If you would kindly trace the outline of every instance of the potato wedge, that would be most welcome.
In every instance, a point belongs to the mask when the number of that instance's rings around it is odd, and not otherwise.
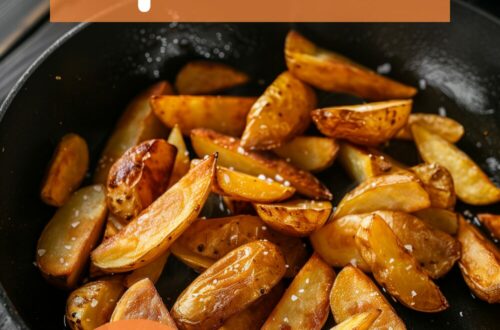
[[[105,192],[103,185],[94,185],[79,189],[70,198],[63,207],[59,208],[45,227],[38,241],[36,259],[37,266],[47,280],[57,286],[65,288],[73,288],[77,283],[84,268],[87,263],[90,252],[97,242],[102,231],[107,212]]]
[[[318,47],[295,31],[290,31],[286,39],[285,46],[285,55],[287,67],[293,75],[317,88],[332,92],[338,92],[352,94],[365,99],[374,100],[384,100],[400,98],[411,98],[418,92],[415,88],[400,83],[380,75],[371,70],[360,65],[334,52]]]
[[[70,197],[71,194],[78,188],[85,176],[88,169],[89,157],[89,153],[87,143],[83,138],[76,134],[71,134],[66,135],[61,139],[56,148],[49,165],[46,175],[42,184],[41,194],[41,198],[46,204],[59,207],[63,205]]]
[[[311,330],[315,329],[320,330],[326,322],[329,312],[329,294],[335,278],[335,271],[329,266],[317,255],[313,254],[294,279],[284,294],[263,325],[262,330],[286,329]]]
[[[405,325],[396,313],[394,309],[370,278],[357,268],[349,265],[343,268],[338,274],[333,285],[330,295],[330,305],[335,321],[340,323],[359,313],[370,311],[376,309],[382,311],[376,319],[370,329],[377,330],[384,330],[388,329],[399,330],[406,330]]]
[[[361,223],[355,239],[360,253],[365,261],[370,267],[375,278],[380,285],[384,286],[388,292],[404,305],[411,309],[423,312],[439,312],[449,307],[446,299],[439,289],[421,268],[415,258],[410,255],[405,249],[391,229],[382,218],[375,214],[370,217],[366,217]]]
[[[482,214],[477,214],[478,218],[483,225],[489,230],[491,235],[496,238],[500,240],[500,216],[498,215],[484,213]]]
[[[282,235],[268,228],[264,222],[257,216],[243,215],[234,216],[204,220],[198,220],[189,227],[179,239],[177,239],[171,247],[171,252],[178,258],[189,266],[196,270],[201,271],[209,267],[215,262],[234,249],[244,244],[261,239],[266,239],[277,245],[282,251],[288,266],[286,276],[290,277],[295,275],[307,259],[307,251],[304,245],[300,239]]]
[[[462,248],[462,256],[459,262],[459,266],[465,281],[474,294],[481,299],[490,303],[500,303],[500,252],[497,246],[488,240],[472,225],[468,223],[461,217],[459,224],[459,228],[457,237],[461,244]]]
[[[412,108],[412,100],[394,100],[388,101],[356,105],[332,107],[314,110],[312,113],[312,118],[320,132],[329,137],[346,139],[351,142],[363,145],[377,145],[389,141],[406,123]]]
[[[113,236],[117,233],[124,227],[127,225],[128,221],[125,220],[111,213],[108,213],[108,216],[106,222],[103,239],[105,240]]]
[[[256,176],[261,175],[277,181],[283,181],[283,185],[291,185],[301,194],[314,199],[333,199],[330,191],[317,179],[309,173],[298,169],[284,161],[268,153],[252,151],[247,151],[242,148],[239,140],[228,136],[222,135],[210,130],[202,129],[192,130],[191,137],[192,144],[195,151],[200,158],[218,151],[218,165],[234,169],[241,172]]]
[[[456,121],[450,118],[434,114],[420,113],[411,113],[408,119],[408,124],[404,127],[396,134],[395,138],[408,140],[412,140],[413,137],[410,126],[413,124],[417,124],[440,136],[451,143],[455,143],[460,140],[464,133],[464,127]]]
[[[177,151],[174,146],[161,139],[151,139],[143,142],[127,151],[124,155],[120,157],[110,169],[107,184],[107,203],[110,210],[113,214],[126,220],[129,220],[135,217],[158,197],[165,192],[174,164]]]
[[[408,212],[413,212],[430,207],[430,202],[429,195],[421,185],[421,181],[413,174],[408,172],[397,173],[370,178],[361,183],[353,190],[345,195],[337,207],[334,217],[339,218],[345,215],[351,214],[372,212],[378,210],[390,210]]]
[[[178,93],[186,95],[209,94],[244,84],[249,81],[248,75],[229,66],[221,63],[210,61],[199,60],[189,62],[184,66],[180,70],[176,77],[175,86]]]
[[[296,136],[304,132],[310,124],[310,113],[316,106],[316,96],[314,91],[308,86],[296,78],[288,72],[284,72],[276,78],[274,82],[270,85],[254,104],[247,116],[246,126],[241,139],[241,144],[243,148],[250,149],[266,150],[278,147],[291,140]]]
[[[256,100],[255,97],[213,96],[168,95],[160,95],[151,97],[151,105],[155,113],[165,126],[172,128],[177,124],[184,135],[189,135],[191,130],[197,128],[209,128],[221,133],[233,136],[240,136],[244,130],[246,117]]]
[[[190,166],[190,162],[189,151],[188,151],[181,132],[177,124],[172,129],[169,135],[167,143],[169,143],[177,148],[177,152],[174,165],[170,177],[168,186],[170,187],[179,181],[189,170]]]
[[[179,296],[172,309],[172,316],[180,329],[218,329],[229,317],[242,311],[260,297],[268,293],[281,279],[285,273],[285,261],[278,247],[268,241],[254,241],[234,249],[219,260],[193,281]]]
[[[349,175],[353,179],[360,183],[369,178],[389,173],[393,168],[392,162],[384,155],[372,152],[368,148],[359,146],[346,142],[340,142],[339,155],[338,156],[340,163]]]
[[[143,211],[118,233],[102,243],[91,254],[92,262],[101,269],[107,272],[123,272],[139,268],[149,263],[167,251],[169,247],[189,226],[195,220],[202,208],[209,194],[215,173],[216,156],[212,155],[191,170],[183,178]]]
[[[451,235],[455,235],[458,229],[458,214],[452,211],[444,209],[432,208],[428,208],[415,212],[414,215],[416,216],[427,224],[432,227],[440,230]]]
[[[285,159],[298,168],[307,171],[318,172],[330,167],[333,163],[337,155],[339,148],[338,143],[333,139],[324,137],[306,136],[298,136],[289,142],[273,150],[273,152],[282,158]]]
[[[432,164],[421,164],[410,168],[410,171],[417,175],[417,177],[422,181],[422,185],[429,195],[431,203],[431,207],[445,209],[453,209],[455,205],[456,201],[455,189],[454,186],[453,179],[449,171],[444,167],[434,163]]]
[[[292,236],[300,236],[298,237],[308,236],[313,232],[323,226],[328,219],[332,212],[332,206],[330,202],[324,201],[319,202],[306,200],[295,200],[283,203],[269,204],[255,203],[254,206],[258,214],[265,223],[277,231]]]
[[[115,308],[111,316],[110,322],[113,322],[121,320],[140,319],[152,320],[169,326],[178,329],[175,324],[154,285],[149,279],[145,278],[134,284],[122,295]]]
[[[122,156],[127,150],[143,141],[155,138],[162,138],[167,135],[167,130],[156,117],[151,108],[149,102],[150,97],[154,95],[172,94],[173,90],[169,83],[165,81],[161,81],[152,86],[134,98],[125,110],[118,122],[107,142],[101,155],[93,177],[94,183],[106,184],[109,170],[116,160]]]
[[[152,283],[156,283],[160,277],[167,262],[170,252],[168,251],[163,254],[156,259],[150,263],[144,266],[133,271],[129,274],[125,276],[124,281],[125,286],[129,288],[136,283],[146,278],[150,280]]]
[[[433,133],[421,126],[414,124],[411,127],[414,139],[421,156],[427,163],[436,163],[446,168],[450,173],[453,179],[457,197],[466,203],[474,205],[485,205],[495,203],[500,201],[500,189],[493,184],[486,174],[482,171],[480,167],[463,152],[440,136]]]
[[[67,300],[66,307],[66,315],[67,325],[74,330],[93,330],[104,323],[108,322],[117,302],[125,289],[122,284],[120,277],[112,277],[112,278],[90,282],[72,292]]]
[[[370,329],[372,325],[379,316],[382,310],[377,309],[373,309],[368,311],[356,314],[350,317],[334,327],[330,330],[366,330]]]

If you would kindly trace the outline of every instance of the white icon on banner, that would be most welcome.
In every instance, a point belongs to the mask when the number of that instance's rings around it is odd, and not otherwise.
[[[138,0],[138,7],[139,11],[144,12],[142,13],[149,12],[151,8],[151,0]]]

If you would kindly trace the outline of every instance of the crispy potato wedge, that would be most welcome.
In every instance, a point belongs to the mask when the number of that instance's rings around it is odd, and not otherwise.
[[[168,251],[163,254],[156,259],[150,263],[144,266],[133,271],[129,274],[125,276],[124,281],[125,286],[129,288],[136,283],[146,278],[150,280],[152,283],[156,283],[160,277],[167,262],[170,252]]]
[[[112,277],[112,278],[90,282],[72,292],[67,300],[66,307],[66,318],[68,326],[74,330],[93,330],[103,324],[108,322],[117,302],[125,289],[122,284],[120,277]]]
[[[327,201],[295,200],[283,203],[269,204],[255,203],[254,206],[258,214],[265,223],[277,231],[292,236],[308,236],[313,232],[323,226],[328,219],[332,212],[332,204]]]
[[[102,231],[107,212],[105,192],[103,185],[94,185],[79,189],[70,198],[63,207],[59,208],[45,227],[39,239],[37,247],[36,261],[39,269],[45,278],[55,285],[65,288],[73,288],[77,283],[84,268],[87,263],[90,252],[97,242]]]
[[[448,308],[448,302],[439,289],[421,268],[416,260],[402,245],[387,223],[377,215],[375,214],[370,217],[364,218],[356,235],[355,239],[360,253],[365,261],[370,267],[375,278],[380,285],[384,286],[388,292],[404,305],[411,309],[423,312],[438,312]]]
[[[286,276],[290,277],[295,275],[307,259],[307,251],[301,240],[297,238],[285,236],[270,229],[266,225],[259,217],[247,215],[234,216],[204,220],[198,220],[191,225],[180,238],[175,241],[171,248],[171,252],[178,258],[189,266],[196,270],[201,271],[209,267],[219,259],[234,249],[244,244],[261,239],[266,239],[277,245],[282,251],[288,266]]]
[[[368,148],[356,145],[346,142],[340,142],[339,155],[338,156],[340,163],[349,175],[353,179],[360,183],[369,178],[389,173],[393,168],[392,162],[384,155],[372,152]]]
[[[278,147],[291,140],[296,136],[304,132],[310,124],[310,113],[316,106],[316,96],[314,91],[308,86],[296,78],[288,72],[284,72],[276,78],[274,82],[270,85],[254,104],[247,116],[246,126],[241,139],[241,146],[247,149],[272,149]]]
[[[178,126],[179,125],[175,125],[171,131],[168,138],[168,143],[169,143],[177,148],[177,152],[174,165],[170,176],[169,183],[169,187],[176,183],[189,171],[190,167],[190,162],[189,151],[188,151],[181,132]]]
[[[467,155],[445,139],[421,126],[414,124],[411,127],[414,139],[421,156],[427,163],[436,163],[446,168],[450,173],[453,178],[456,194],[460,199],[466,203],[474,205],[485,205],[495,203],[500,201],[500,189],[494,185],[488,177],[474,161],[470,159]]]
[[[372,325],[379,316],[382,310],[377,309],[373,309],[368,311],[356,314],[350,317],[334,327],[330,330],[366,330],[370,329]]]
[[[376,309],[382,311],[376,319],[370,329],[377,330],[384,330],[388,329],[399,330],[406,330],[405,325],[396,313],[394,309],[370,278],[357,268],[349,265],[343,268],[338,274],[333,285],[330,295],[330,305],[335,321],[340,323],[359,313],[370,311]]]
[[[162,194],[164,193],[167,187],[169,178],[173,168],[177,151],[174,146],[161,139],[154,139],[145,141],[130,149],[121,157],[120,157],[110,169],[107,184],[107,203],[109,208],[112,213],[126,220],[129,220],[136,216]]]
[[[140,319],[152,320],[170,326],[177,330],[177,327],[170,315],[160,296],[151,280],[145,278],[129,287],[121,297],[112,313],[110,321],[113,322],[121,320]]]
[[[278,247],[268,241],[254,241],[234,249],[219,260],[194,280],[180,295],[174,305],[171,312],[174,319],[180,329],[218,329],[229,317],[242,311],[261,296],[267,294],[281,279],[285,273],[285,261]]]
[[[333,139],[324,137],[306,136],[298,136],[289,142],[273,150],[272,151],[282,158],[285,159],[298,168],[307,171],[318,172],[330,167],[333,163],[337,155],[339,148],[338,143]]]
[[[166,136],[167,130],[156,117],[151,108],[149,102],[150,97],[154,95],[173,94],[173,90],[169,83],[165,81],[161,81],[152,86],[134,98],[125,110],[118,122],[107,142],[101,155],[92,180],[96,183],[106,184],[109,170],[116,160],[122,156],[127,150],[143,141],[155,138],[162,138]]]
[[[191,140],[194,150],[200,158],[218,151],[218,165],[234,169],[241,172],[256,176],[262,175],[277,181],[283,181],[284,185],[292,185],[301,194],[314,199],[332,199],[331,193],[319,180],[309,173],[298,169],[286,162],[268,153],[252,151],[247,151],[240,146],[240,140],[217,133],[213,131],[204,129],[197,129],[192,131],[191,136]]]
[[[83,138],[76,134],[71,133],[66,135],[61,139],[56,148],[49,165],[41,190],[41,198],[46,204],[59,207],[63,205],[70,197],[74,190],[78,188],[85,176],[88,169],[89,157],[89,152],[87,144]]]
[[[384,100],[402,98],[411,98],[417,93],[416,89],[377,74],[373,71],[358,64],[334,52],[324,49],[318,47],[295,31],[290,31],[286,39],[285,46],[285,55],[287,66],[291,73],[305,82],[310,84],[315,87],[330,92],[338,92],[352,94],[365,99],[374,100]]]
[[[263,325],[262,330],[287,329],[313,330],[314,329],[320,330],[326,322],[329,312],[329,294],[335,278],[335,271],[328,265],[317,255],[313,254],[294,279],[284,294]]]
[[[129,222],[111,213],[108,213],[108,217],[107,218],[105,227],[103,240],[105,240],[113,236],[121,230],[127,223]]]
[[[372,212],[378,210],[390,210],[408,212],[413,212],[430,207],[430,202],[429,195],[421,185],[421,181],[413,174],[408,172],[397,173],[370,178],[361,183],[353,190],[345,195],[337,207],[335,214],[335,218],[339,218],[345,215],[351,214]]]
[[[143,211],[118,233],[102,243],[91,254],[92,262],[101,269],[107,272],[123,272],[136,269],[149,263],[167,251],[170,246],[189,226],[195,220],[208,197],[215,173],[216,156],[212,155],[191,170],[183,178]]]
[[[500,239],[500,216],[498,215],[484,213],[482,214],[478,214],[477,216],[480,221],[489,231],[492,236],[498,239]]]
[[[408,140],[412,140],[413,137],[410,126],[413,124],[417,124],[440,136],[451,143],[455,143],[460,140],[464,133],[464,127],[456,121],[450,118],[434,114],[420,113],[411,113],[408,119],[408,124],[404,127],[396,134],[395,138]]]
[[[247,83],[249,79],[248,75],[229,66],[221,63],[210,61],[198,60],[189,62],[184,66],[180,70],[176,77],[175,86],[178,93],[186,95],[211,94],[226,89]]]
[[[449,171],[444,167],[434,163],[432,164],[421,164],[410,168],[410,171],[417,175],[417,177],[422,181],[422,185],[429,195],[431,203],[431,207],[445,209],[453,209],[455,205],[456,201],[455,189],[454,186],[453,179]]]
[[[378,145],[391,139],[406,123],[412,108],[412,100],[394,100],[388,101],[356,105],[332,107],[314,110],[312,113],[312,118],[320,132],[330,137],[346,139],[351,142],[363,145]]]
[[[458,214],[452,211],[444,209],[432,208],[421,210],[414,213],[415,217],[416,216],[427,224],[432,227],[440,230],[451,235],[455,235],[458,229]]]
[[[465,281],[474,294],[481,299],[490,303],[500,303],[500,252],[497,246],[488,240],[472,225],[468,223],[461,217],[459,224],[459,228],[457,237],[461,244],[462,248],[462,256],[459,262],[459,266]]]
[[[255,97],[213,96],[170,95],[160,95],[151,97],[151,105],[155,113],[162,122],[168,127],[172,128],[177,124],[184,135],[189,135],[191,130],[197,128],[209,128],[221,133],[233,136],[240,136],[244,130],[246,117],[256,100]]]

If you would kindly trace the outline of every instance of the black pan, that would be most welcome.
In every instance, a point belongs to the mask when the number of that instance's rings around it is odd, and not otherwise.
[[[0,307],[0,328],[58,329],[63,327],[63,317],[66,294],[46,284],[33,264],[36,242],[41,231],[54,212],[53,208],[44,205],[39,198],[39,186],[44,169],[59,138],[67,132],[77,132],[85,137],[90,144],[93,164],[120,113],[133,94],[160,78],[172,80],[181,65],[194,58],[208,58],[223,61],[249,73],[256,81],[252,85],[232,92],[258,95],[277,74],[285,69],[282,52],[284,36],[290,25],[286,24],[123,24],[111,25],[93,24],[76,28],[50,49],[31,67],[16,86],[0,109]],[[495,161],[500,158],[500,21],[459,2],[452,2],[452,24],[301,24],[294,27],[316,42],[340,52],[372,68],[386,62],[392,65],[391,77],[417,87],[419,79],[425,78],[428,87],[415,98],[415,111],[436,113],[441,106],[452,117],[465,124],[467,134],[458,145],[474,158],[496,181],[500,182],[499,164]],[[395,303],[395,307],[410,329],[499,329],[499,305],[490,305],[473,298],[456,267],[438,283],[452,306],[446,311],[437,315],[413,312]],[[171,257],[158,288],[167,304],[172,304],[180,290],[193,278],[194,273]],[[319,175],[336,194],[337,199],[352,185],[338,165]],[[418,162],[412,143],[393,143],[390,149],[397,157],[410,163]],[[350,97],[321,93],[321,105],[360,101]],[[479,209],[460,205],[459,210],[500,212],[498,205]],[[208,204],[205,212],[213,214],[217,212],[214,204]]]

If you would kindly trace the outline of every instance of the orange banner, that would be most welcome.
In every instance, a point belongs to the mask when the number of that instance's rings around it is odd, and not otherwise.
[[[450,22],[450,0],[252,0],[248,1],[228,0],[50,0],[51,7],[50,18],[52,22],[166,22],[174,21],[181,22]]]

